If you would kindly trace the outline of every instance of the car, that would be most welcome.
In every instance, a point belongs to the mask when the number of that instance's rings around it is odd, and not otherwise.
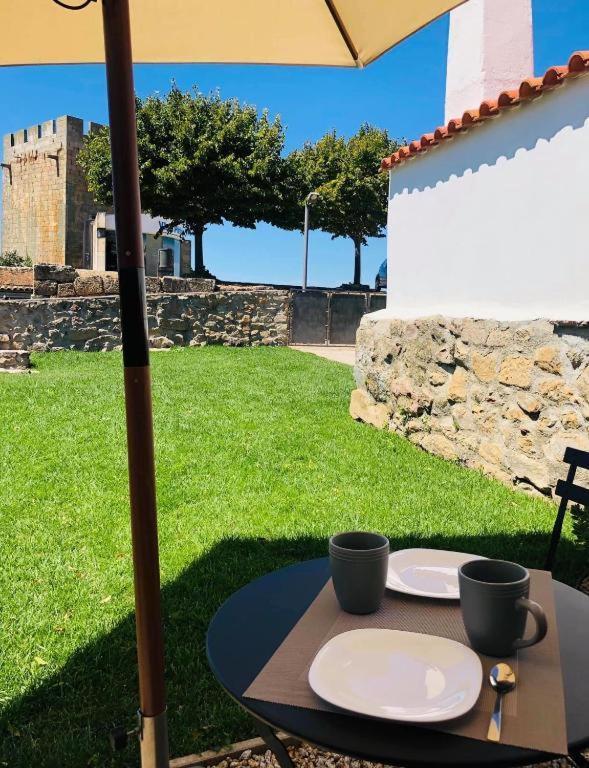
[[[380,266],[375,279],[375,290],[379,291],[387,288],[387,260],[384,260]]]

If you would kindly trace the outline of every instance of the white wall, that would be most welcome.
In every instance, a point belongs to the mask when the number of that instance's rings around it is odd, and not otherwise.
[[[445,123],[454,118],[460,118],[467,109],[477,108],[482,101],[490,98],[495,99],[501,91],[517,88],[524,79],[533,76],[534,67],[533,48],[532,0],[470,0],[450,12],[445,107]]]
[[[536,318],[589,320],[589,76],[583,76],[528,104],[512,110],[395,168],[391,173],[388,224],[388,285],[387,308],[379,314],[405,318],[435,314],[516,320]]]

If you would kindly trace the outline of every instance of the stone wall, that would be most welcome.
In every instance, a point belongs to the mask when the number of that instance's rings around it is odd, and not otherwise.
[[[49,264],[36,264],[34,268],[34,291],[37,296],[68,298],[76,296],[118,295],[119,291],[118,273],[114,272],[87,270],[77,270],[70,266]],[[148,277],[145,278],[147,293],[184,293],[215,291],[216,283],[214,279],[167,277]]]
[[[31,370],[30,353],[31,352],[23,350],[5,350],[0,347],[0,373],[7,372],[22,372]]]
[[[33,288],[33,271],[32,267],[6,267],[0,266],[0,292],[4,291],[19,292],[32,292]]]
[[[430,317],[411,321],[380,318],[366,315],[358,331],[355,375],[358,389],[353,392],[349,411],[354,418],[400,433],[424,449],[532,491],[551,496],[557,479],[567,473],[562,461],[566,446],[589,449],[589,323],[558,323],[541,320],[513,323],[485,320]]]
[[[283,345],[287,343],[289,295],[287,291],[266,291],[262,292],[221,292],[149,295],[147,300],[148,318],[151,347],[164,348],[175,345],[192,346],[208,344],[220,344],[234,346]],[[119,297],[96,297],[92,298],[11,300],[0,301],[0,349],[17,349],[40,351],[69,349],[84,350],[112,350],[120,345]]]

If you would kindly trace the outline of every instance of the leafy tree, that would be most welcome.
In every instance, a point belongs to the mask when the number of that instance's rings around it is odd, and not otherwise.
[[[311,212],[311,226],[331,233],[333,237],[349,237],[354,243],[354,284],[361,283],[361,246],[367,244],[367,237],[383,237],[387,216],[387,174],[379,172],[381,158],[394,153],[401,143],[389,137],[386,131],[364,123],[355,135],[348,140],[331,131],[315,143],[307,143],[302,149],[294,151],[286,158],[283,185],[282,209],[275,217],[276,224],[291,229],[302,229],[304,200],[309,191],[315,190],[320,194]]]
[[[195,272],[204,274],[203,234],[208,225],[229,222],[235,226],[254,228],[257,221],[272,221],[276,207],[276,196],[282,172],[284,133],[279,117],[271,121],[266,111],[259,115],[255,107],[243,104],[234,99],[224,101],[217,92],[206,96],[196,90],[184,92],[174,86],[166,96],[153,95],[143,100],[137,99],[137,118],[140,177],[143,210],[168,222],[161,231],[170,231],[179,227],[186,234],[193,234],[195,241]],[[108,128],[89,134],[79,157],[90,190],[101,205],[112,205],[110,146]]]

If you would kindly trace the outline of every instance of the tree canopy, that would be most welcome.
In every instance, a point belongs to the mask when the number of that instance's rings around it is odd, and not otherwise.
[[[313,206],[310,217],[312,227],[322,229],[335,237],[349,237],[354,243],[355,262],[353,283],[358,284],[361,278],[361,246],[366,244],[368,237],[383,237],[387,214],[387,174],[379,172],[381,158],[393,153],[401,145],[385,131],[364,123],[355,135],[348,139],[331,132],[314,143],[306,143],[302,149],[293,151],[285,160],[284,192],[281,211],[274,218],[276,224],[291,229],[302,229],[305,197],[311,191],[318,191],[318,198]]]
[[[195,237],[195,271],[204,274],[202,236],[208,225],[229,222],[236,226],[253,228],[259,220],[273,223],[282,173],[284,133],[279,117],[271,120],[265,110],[260,116],[255,107],[244,104],[235,99],[223,100],[218,93],[205,95],[196,90],[184,92],[174,86],[166,96],[155,95],[136,101],[140,180],[143,210],[153,216],[166,220],[165,230],[179,229]],[[110,146],[108,127],[88,134],[79,157],[90,190],[99,204],[112,205]]]

